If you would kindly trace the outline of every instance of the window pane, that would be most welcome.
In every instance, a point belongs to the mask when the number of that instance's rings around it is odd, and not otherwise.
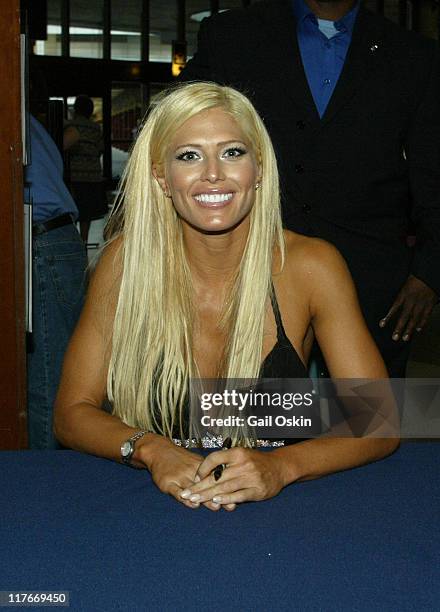
[[[150,0],[150,38],[149,36],[150,51],[149,55],[150,61],[157,62],[171,62],[172,50],[172,41],[176,39],[177,33],[177,5],[176,0]]]
[[[142,0],[112,0],[111,5],[111,19],[112,23],[111,30],[111,58],[118,60],[126,60],[137,61],[141,59],[141,34]]]
[[[103,58],[103,0],[70,0],[70,54],[72,57]]]
[[[57,56],[61,55],[61,0],[48,0],[47,5],[48,17],[47,36],[47,40],[36,41],[34,49],[35,54],[40,55],[46,55]]]

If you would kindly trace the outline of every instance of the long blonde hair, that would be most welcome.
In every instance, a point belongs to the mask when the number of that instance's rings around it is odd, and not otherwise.
[[[163,165],[168,146],[176,130],[194,115],[211,108],[221,108],[236,120],[252,147],[262,169],[262,179],[250,216],[250,228],[241,262],[219,324],[226,329],[227,343],[221,376],[229,378],[257,378],[260,370],[266,302],[271,290],[272,261],[273,251],[277,246],[283,262],[284,246],[280,213],[278,171],[271,141],[262,121],[248,99],[234,89],[207,82],[195,82],[178,86],[163,93],[150,108],[132,152],[121,182],[120,193],[109,221],[107,234],[111,241],[122,234],[122,253],[123,269],[118,303],[114,321],[111,354],[108,372],[107,393],[114,412],[123,422],[171,437],[176,423],[181,423],[191,377],[197,376],[197,368],[192,355],[192,339],[194,312],[192,301],[192,281],[185,253],[181,221],[152,174],[152,164]]]

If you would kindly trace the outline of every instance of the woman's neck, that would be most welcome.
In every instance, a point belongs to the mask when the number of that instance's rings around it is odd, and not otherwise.
[[[217,292],[229,285],[239,268],[245,247],[249,228],[249,222],[245,222],[228,233],[210,234],[204,234],[191,227],[184,225],[184,239],[188,261],[196,293],[205,293]]]

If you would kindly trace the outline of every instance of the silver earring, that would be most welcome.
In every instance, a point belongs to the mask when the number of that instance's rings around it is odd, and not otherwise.
[[[260,184],[258,181],[255,185],[255,190],[258,190],[260,188]]]

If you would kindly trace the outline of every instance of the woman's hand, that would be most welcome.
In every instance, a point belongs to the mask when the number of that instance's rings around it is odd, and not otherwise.
[[[194,486],[199,479],[196,475],[199,467],[203,461],[203,457],[196,453],[175,445],[172,441],[158,435],[154,441],[150,440],[142,444],[138,444],[135,453],[135,459],[145,465],[150,472],[154,482],[161,491],[172,496],[178,501],[190,508],[198,508],[201,502],[193,502],[181,496],[182,490]],[[205,506],[212,510],[218,510],[222,505],[208,502]]]
[[[232,509],[235,504],[246,501],[258,501],[270,498],[278,494],[287,483],[286,473],[283,456],[272,452],[262,452],[257,450],[242,448],[234,448],[210,453],[200,465],[197,474],[200,478],[200,482],[188,487],[180,493],[182,498],[196,503],[204,503],[210,500],[216,504],[220,504],[227,509]],[[214,480],[213,470],[220,464],[227,465],[218,481]]]

